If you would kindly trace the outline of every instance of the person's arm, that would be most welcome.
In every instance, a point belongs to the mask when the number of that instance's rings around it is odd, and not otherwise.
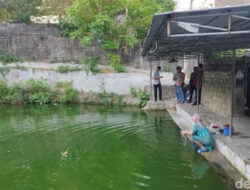
[[[189,136],[196,134],[198,131],[198,127],[196,123],[193,127],[193,130],[191,130],[181,131],[181,134],[184,135],[191,135]]]
[[[186,131],[181,131],[181,134],[184,135],[191,135],[189,136],[193,135],[193,131],[189,130],[184,130]]]
[[[177,79],[177,77],[175,73],[173,76],[173,81],[176,81]]]
[[[154,76],[155,80],[162,78],[164,77],[159,75],[161,74],[158,72],[159,73],[155,72]]]
[[[158,76],[154,77],[154,79],[159,79],[164,77],[162,76]]]

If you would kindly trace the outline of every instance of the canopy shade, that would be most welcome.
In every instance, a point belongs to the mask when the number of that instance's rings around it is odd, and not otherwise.
[[[154,15],[151,27],[143,47],[142,56],[152,56],[163,57],[169,55],[186,55],[216,51],[221,51],[243,48],[250,48],[250,5],[246,5],[244,6],[237,6],[231,7],[210,9],[179,12],[170,12]]]

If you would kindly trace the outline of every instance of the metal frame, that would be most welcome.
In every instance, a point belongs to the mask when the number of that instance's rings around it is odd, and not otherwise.
[[[186,22],[180,21],[171,20],[171,18],[167,20],[167,36],[168,38],[181,37],[192,37],[209,36],[219,35],[238,34],[249,34],[250,32],[250,30],[235,31],[231,31],[232,25],[232,17],[238,18],[250,21],[250,18],[245,17],[236,15],[228,15],[228,28],[216,27],[207,25],[203,25],[195,23]],[[185,24],[189,25],[193,27],[211,29],[211,30],[215,30],[224,31],[222,32],[213,32],[199,33],[195,33],[177,34],[171,34],[171,24],[169,23],[181,24]],[[179,27],[181,27],[180,25]]]
[[[186,11],[178,12],[171,12],[156,14],[154,15],[152,24],[147,37],[145,41],[143,49],[142,54],[145,57],[155,41],[159,42],[158,48],[162,47],[161,46],[162,39],[166,40],[167,47],[165,53],[169,53],[167,48],[170,48],[177,43],[187,46],[187,48],[183,50],[186,54],[195,53],[203,51],[207,51],[209,49],[214,49],[214,47],[209,47],[212,45],[220,45],[220,43],[228,42],[230,38],[234,37],[240,40],[248,40],[250,37],[250,17],[250,5],[243,5],[239,6],[234,6],[230,7],[199,10]],[[190,51],[187,49],[195,47],[189,43],[195,41],[197,42],[206,41],[206,39],[209,39],[206,43],[206,46],[201,48]],[[250,48],[250,43],[246,42],[242,42],[241,45],[234,45],[236,46],[227,45],[219,48],[223,49],[226,48],[230,50],[240,48],[242,44],[243,48]],[[191,27],[191,33],[188,29],[186,33],[184,27],[179,27],[172,24],[184,23],[189,25],[192,27],[203,29],[201,31],[193,30],[198,33],[193,33]],[[217,40],[217,43],[211,42],[210,43],[210,39],[213,39]],[[171,40],[176,39],[176,43]],[[171,52],[176,52],[176,50],[171,50]],[[215,47],[217,52],[218,48]]]

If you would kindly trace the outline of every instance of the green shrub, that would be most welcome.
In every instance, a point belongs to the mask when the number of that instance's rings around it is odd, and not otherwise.
[[[28,59],[31,61],[35,62],[37,60],[35,56],[32,56]]]
[[[57,68],[57,72],[62,73],[66,73],[76,71],[80,71],[83,69],[79,67],[70,67],[66,65],[61,65],[63,66],[58,66]]]
[[[5,50],[1,49],[0,50],[0,62],[5,63],[3,64],[17,62],[20,60],[14,56],[14,54],[6,52]]]
[[[138,98],[140,99],[139,106],[142,107],[146,106],[148,102],[150,99],[150,94],[149,94],[145,91],[141,89],[139,89],[138,92]]]
[[[135,97],[139,98],[140,102],[139,101],[139,106],[142,107],[146,106],[147,103],[150,99],[150,94],[149,94],[144,90],[140,89],[136,90],[136,88],[132,86],[130,88],[130,92],[133,97]]]
[[[68,82],[57,82],[55,87],[58,88],[65,88],[71,85],[72,87],[72,83]]]
[[[164,65],[163,67],[163,71],[166,72],[170,72],[170,69],[168,65]]]
[[[2,0],[4,1],[0,1],[0,20],[10,20],[23,21],[29,23],[30,21],[30,17],[32,16],[36,16],[38,13],[39,12],[38,8],[41,4],[43,2],[40,0]],[[2,13],[3,11],[3,15]]]
[[[96,57],[90,57],[86,59],[82,62],[86,65],[86,72],[88,75],[90,71],[91,72],[94,74],[102,72],[101,71],[98,67],[98,63],[99,65],[98,60],[100,58]]]
[[[8,94],[9,90],[7,84],[8,83],[4,80],[1,80],[0,83],[0,102],[1,104],[6,103],[6,94]]]
[[[63,88],[63,92],[61,96],[61,102],[64,103],[78,103],[79,101],[79,90],[78,92],[75,88],[74,90],[72,83],[57,83],[57,87]]]
[[[57,68],[57,72],[62,73],[68,73],[69,71],[69,66],[67,66],[61,65],[63,66],[58,66]]]
[[[8,73],[9,73],[10,69],[9,67],[5,66],[4,67],[0,67],[0,73],[3,78],[5,78]]]
[[[60,31],[62,36],[65,37],[70,37],[70,33],[74,31],[75,30],[77,30],[77,27],[70,22],[64,18],[60,18],[57,27]]]
[[[119,73],[121,72],[125,72],[125,71],[124,67],[120,64],[121,60],[120,56],[116,54],[110,53],[108,53],[107,56],[109,60],[109,65],[113,68],[114,68],[115,71]]]
[[[137,91],[135,87],[134,86],[130,86],[130,92],[133,97],[137,97]]]
[[[56,89],[52,90],[48,83],[44,80],[38,80],[30,79],[29,81],[25,82],[25,84],[21,86],[19,85],[14,85],[9,87],[7,86],[7,82],[3,80],[0,81],[0,104],[17,104],[21,102],[21,103],[28,104],[37,104],[60,103],[78,103],[79,101],[79,91],[73,88],[72,83],[65,83],[61,82],[56,84]]]
[[[54,64],[52,63],[58,63],[60,61],[56,58],[52,58],[50,61],[50,63]]]
[[[24,97],[23,94],[24,93],[23,89],[20,85],[16,84],[13,86],[9,87],[8,93],[6,97],[6,103],[17,104],[20,102],[22,102]]]
[[[24,97],[24,101],[28,103],[42,104],[46,104],[50,102],[50,97],[52,94],[52,90],[47,82],[43,80],[39,80],[37,81],[33,79],[31,79],[25,83],[25,90]]]
[[[107,105],[115,105],[124,106],[125,104],[124,100],[123,102],[123,97],[117,94],[113,93],[108,93],[105,88],[105,84],[103,81],[100,86],[100,93],[98,93],[98,96],[100,104]]]
[[[100,46],[105,50],[115,50],[119,49],[120,45],[120,42],[116,41],[111,41],[108,40],[104,41],[104,43]]]

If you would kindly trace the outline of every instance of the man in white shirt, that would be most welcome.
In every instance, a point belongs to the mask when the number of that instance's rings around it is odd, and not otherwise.
[[[155,101],[157,101],[157,93],[158,95],[157,88],[159,91],[159,100],[162,101],[162,88],[160,79],[164,77],[160,76],[160,72],[161,68],[159,65],[156,69],[156,71],[154,73],[153,78],[154,94]]]

